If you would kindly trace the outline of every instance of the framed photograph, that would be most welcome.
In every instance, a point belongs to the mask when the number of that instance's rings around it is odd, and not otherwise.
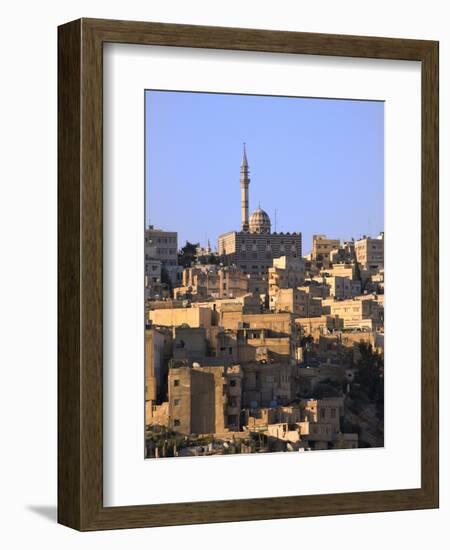
[[[58,254],[59,258],[58,395],[58,521],[80,531],[434,508],[438,505],[438,43],[431,41],[85,19],[59,26],[58,93]]]

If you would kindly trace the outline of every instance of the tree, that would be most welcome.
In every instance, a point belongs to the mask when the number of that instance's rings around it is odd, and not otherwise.
[[[342,396],[343,392],[342,384],[335,382],[330,379],[326,379],[318,383],[317,383],[313,391],[314,396],[316,399],[320,399],[332,397],[338,397]]]
[[[178,255],[178,263],[184,267],[190,267],[197,257],[196,254],[197,247],[199,246],[199,243],[193,243],[186,241],[185,247],[182,247],[180,252]]]
[[[311,344],[314,342],[314,338],[310,335],[306,336],[303,336],[300,343],[301,347],[303,347],[307,345],[307,344]]]
[[[197,258],[197,259],[201,265],[217,265],[219,262],[218,256],[215,254],[210,254],[198,257]]]
[[[163,266],[162,265],[161,272],[161,282],[166,285],[167,285],[169,291],[172,292],[173,287],[172,282],[168,273],[167,269]]]
[[[384,364],[382,356],[378,353],[374,351],[372,345],[365,342],[360,342],[359,346],[360,358],[357,363],[356,380],[367,395],[371,400],[378,404],[382,404],[384,400],[384,389],[383,370]]]

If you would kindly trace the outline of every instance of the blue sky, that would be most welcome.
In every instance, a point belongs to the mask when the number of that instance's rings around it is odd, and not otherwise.
[[[247,154],[250,170],[250,214],[259,204],[271,217],[273,231],[275,208],[277,212],[277,231],[301,231],[303,235],[303,253],[310,251],[312,235],[318,233],[341,239],[357,238],[364,234],[375,235],[384,229],[384,106],[383,102],[155,91],[146,91],[146,223],[167,230],[178,231],[180,248],[186,240],[206,244],[208,237],[214,249],[219,234],[240,229],[240,198],[239,173],[243,142],[247,143]]]

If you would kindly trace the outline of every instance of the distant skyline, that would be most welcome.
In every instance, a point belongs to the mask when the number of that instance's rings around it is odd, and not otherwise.
[[[323,233],[332,238],[348,240],[365,234],[375,236],[384,229],[384,102],[367,101],[156,91],[145,91],[146,115],[145,127],[146,137],[146,223],[165,230],[177,231],[179,248],[189,241],[206,245],[208,239],[215,250],[219,234],[234,230],[239,231],[241,226],[239,173],[243,145],[245,141],[250,172],[250,214],[260,205],[270,216],[274,232],[277,211],[277,232],[301,232],[303,236],[303,254],[310,251],[313,234]]]

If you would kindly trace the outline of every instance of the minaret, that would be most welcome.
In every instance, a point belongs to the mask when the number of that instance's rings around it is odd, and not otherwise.
[[[240,170],[241,203],[241,209],[242,231],[248,232],[249,228],[249,185],[250,181],[248,163],[246,153],[246,147],[244,142],[243,149],[243,155]]]

